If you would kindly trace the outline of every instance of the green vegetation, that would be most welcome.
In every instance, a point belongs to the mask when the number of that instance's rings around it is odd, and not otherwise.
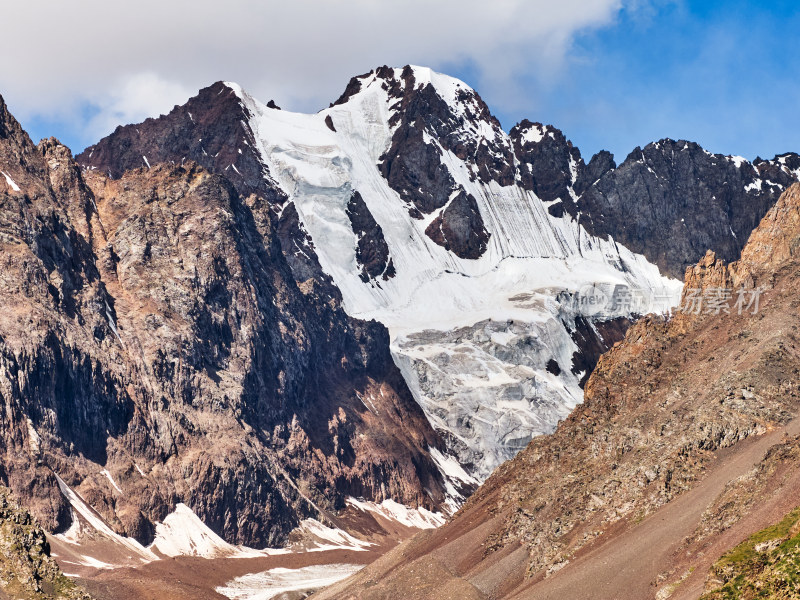
[[[723,556],[711,569],[710,582],[712,589],[702,596],[701,600],[736,600],[769,599],[782,600],[800,598],[800,507],[786,516],[781,522],[755,534]]]

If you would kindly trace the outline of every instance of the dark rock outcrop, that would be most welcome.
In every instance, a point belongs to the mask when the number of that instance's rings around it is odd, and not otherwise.
[[[758,168],[746,162],[731,160],[721,155],[711,155],[696,144],[682,141],[663,140],[632,152],[622,164],[586,190],[572,212],[581,211],[590,216],[584,223],[589,231],[602,235],[607,234],[634,251],[645,254],[665,272],[678,276],[708,250],[712,249],[727,261],[738,257],[750,233],[786,187],[794,181],[793,175],[766,162]]]
[[[449,203],[431,223],[426,229],[425,234],[436,243],[463,259],[477,259],[485,252],[490,235],[485,228],[475,198],[462,190],[456,194]]]
[[[524,120],[509,131],[516,156],[519,160],[519,179],[523,188],[532,191],[545,202],[554,202],[558,200],[565,202],[573,200],[571,192],[575,185],[578,173],[582,171],[584,167],[580,152],[566,138],[562,132],[556,128]]]
[[[580,386],[583,388],[594,370],[601,356],[617,343],[623,340],[627,330],[635,320],[622,317],[606,320],[590,321],[584,317],[578,317],[575,321],[575,326],[571,335],[573,340],[578,347],[578,351],[574,353],[571,369],[572,374],[581,375]]]
[[[411,215],[418,218],[444,206],[457,185],[441,158],[442,151],[436,144],[425,141],[427,127],[434,129],[451,116],[449,108],[430,84],[416,91],[413,71],[407,68],[403,72],[403,79],[399,81],[395,79],[391,68],[385,75],[384,86],[395,103],[391,108],[395,111],[390,124],[397,125],[390,148],[381,158],[379,167],[389,186],[399,194],[402,200],[408,203]],[[378,76],[383,72],[378,69]]]
[[[357,237],[356,259],[361,269],[359,274],[363,282],[380,279],[387,280],[393,277],[396,273],[382,229],[375,220],[363,199],[358,191],[354,191],[348,203],[347,212],[353,231]]]
[[[76,161],[87,168],[98,170],[112,178],[118,178],[128,171],[163,163],[179,165],[191,160],[213,172],[223,174],[233,183],[242,197],[254,193],[279,203],[279,192],[276,187],[269,185],[268,173],[253,149],[255,142],[249,129],[244,125],[249,117],[233,89],[220,81],[201,91],[184,105],[175,107],[168,115],[148,119],[137,125],[120,126],[109,136],[76,156]]]
[[[496,136],[494,140],[473,134],[473,128],[485,122],[499,134],[500,126],[480,97],[473,90],[459,89],[455,99],[462,111],[458,111],[444,100],[431,83],[417,84],[413,69],[409,67],[404,68],[401,79],[396,78],[393,68],[381,67],[374,74],[383,80],[383,85],[393,102],[390,123],[396,127],[389,150],[381,157],[379,168],[389,184],[409,206],[410,214],[416,218],[443,208],[456,193],[461,198],[451,212],[451,241],[447,244],[461,257],[478,258],[485,250],[485,243],[488,238],[477,205],[455,181],[442,161],[442,151],[448,151],[462,159],[471,158],[471,177],[478,178],[485,183],[496,181],[502,185],[511,185],[516,177],[512,150]],[[473,231],[463,231],[464,218]],[[438,239],[438,234],[434,240],[443,245]]]

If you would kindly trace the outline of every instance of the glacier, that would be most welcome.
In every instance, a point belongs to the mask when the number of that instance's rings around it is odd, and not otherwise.
[[[409,212],[409,204],[390,186],[378,167],[398,127],[395,115],[401,109],[389,90],[409,85],[401,69],[393,69],[391,87],[377,71],[361,77],[359,89],[340,102],[315,114],[300,114],[265,106],[235,83],[226,83],[237,95],[250,118],[243,126],[251,131],[268,178],[288,196],[313,244],[321,265],[342,293],[344,309],[353,317],[378,320],[390,330],[392,354],[417,401],[447,444],[449,454],[465,468],[461,479],[484,480],[500,463],[513,457],[533,436],[548,433],[582,400],[581,372],[572,372],[573,355],[580,350],[572,337],[578,318],[595,322],[649,312],[667,312],[679,302],[681,282],[662,276],[656,266],[617,243],[591,236],[575,219],[550,215],[546,203],[516,181],[506,185],[476,177],[475,165],[444,147],[433,131],[423,131],[423,140],[434,148],[455,183],[475,199],[489,239],[480,258],[464,259],[431,240],[425,230],[447,209],[447,205],[415,219]],[[455,134],[492,147],[511,148],[510,136],[489,118],[470,119],[473,92],[465,83],[426,68],[412,67],[416,89],[432,86],[461,127]],[[393,278],[363,280],[357,255],[359,238],[346,211],[353,192],[358,191],[383,233],[395,271]],[[581,301],[598,290],[609,298],[618,290],[634,291],[646,300],[642,306]],[[526,139],[534,144],[546,135],[546,130],[530,131]]]

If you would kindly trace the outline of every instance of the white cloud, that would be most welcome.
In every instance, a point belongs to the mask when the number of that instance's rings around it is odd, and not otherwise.
[[[99,112],[91,117],[86,127],[87,132],[95,140],[113,130],[117,125],[144,121],[148,117],[155,116],[167,112],[175,105],[183,103],[197,91],[178,83],[169,81],[152,72],[147,72],[122,77],[106,94],[92,100]]]
[[[126,4],[101,0],[12,0],[3,7],[3,33],[0,37],[0,90],[19,117],[40,116],[74,118],[88,102],[99,112],[88,125],[87,135],[106,133],[117,124],[164,112],[216,80],[235,80],[264,100],[271,98],[294,109],[318,109],[337,97],[350,77],[380,65],[424,64],[436,68],[463,63],[474,66],[480,91],[492,102],[513,101],[511,81],[526,74],[558,70],[576,32],[612,23],[624,0],[380,0],[295,0],[288,2],[254,0],[140,0]]]

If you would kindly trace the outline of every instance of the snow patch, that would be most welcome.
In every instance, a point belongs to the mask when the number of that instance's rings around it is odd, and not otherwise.
[[[735,164],[734,165],[738,168],[741,168],[743,164],[748,163],[749,165],[749,161],[743,157],[739,156],[731,156],[726,158]]]
[[[108,303],[105,302],[106,315],[109,325],[120,344],[124,347],[124,343],[122,341],[114,319],[111,313],[111,309]]]
[[[745,192],[754,191],[758,191],[758,192],[762,191],[763,183],[763,179],[757,178],[753,182],[749,184],[744,187]]]
[[[127,553],[127,559],[143,563],[159,560],[161,556],[173,557],[178,556],[196,556],[206,558],[220,557],[233,558],[250,558],[286,554],[291,551],[287,549],[268,549],[260,550],[239,546],[234,546],[226,542],[203,523],[188,506],[179,503],[174,512],[167,516],[162,523],[157,523],[155,540],[147,549],[134,539],[125,537],[115,533],[101,517],[75,492],[56,474],[59,488],[72,507],[73,520],[69,529],[65,533],[55,535],[59,540],[74,546],[80,546],[86,533],[78,518],[79,515],[94,532],[92,536],[99,535],[108,539],[118,548]],[[89,556],[81,556],[81,561],[73,564],[98,568],[113,568],[121,565],[112,565]],[[119,490],[110,475],[103,471],[113,484]]]
[[[109,538],[119,546],[129,552],[129,558],[140,559],[143,563],[158,559],[157,556],[134,540],[115,533],[97,513],[55,473],[55,475],[61,492],[69,502],[74,511],[99,533]],[[74,530],[70,536],[63,534],[57,537],[68,543],[76,543]]]
[[[345,501],[350,505],[362,511],[372,513],[410,528],[423,529],[431,529],[439,527],[445,523],[445,517],[439,513],[431,512],[423,507],[412,509],[390,499],[385,500],[380,504],[350,497]]]
[[[270,600],[288,592],[308,592],[320,589],[341,581],[359,571],[365,565],[345,564],[331,564],[310,566],[297,569],[276,568],[260,573],[247,575],[235,578],[225,585],[216,588],[216,592],[232,600]]]
[[[75,513],[74,509],[71,508],[71,517],[72,521],[68,530],[58,536],[62,540],[68,543],[75,544],[79,543],[81,534],[81,527],[80,522]]]
[[[120,487],[115,481],[109,471],[105,469],[104,468],[101,472],[109,481],[116,491],[122,494],[124,492],[123,491]]]
[[[569,157],[569,162],[570,176],[571,186],[574,186],[577,181],[578,174],[577,167],[577,162],[571,153]]]
[[[4,177],[8,186],[15,192],[20,192],[21,190],[14,180],[4,171],[0,171],[0,172]]]
[[[316,552],[334,550],[367,551],[368,548],[374,544],[356,538],[341,529],[329,527],[314,519],[304,519],[295,531],[303,536],[311,544],[308,549],[309,552]]]
[[[523,133],[521,137],[523,143],[531,143],[535,144],[540,142],[544,139],[547,128],[539,125],[534,124],[530,127],[526,129]]]
[[[195,556],[210,558],[221,555],[231,555],[237,553],[237,548],[226,542],[203,523],[189,507],[179,502],[174,512],[167,516],[164,521],[156,526],[156,537],[150,548],[156,550],[167,557],[184,556]]]
[[[104,570],[110,570],[115,568],[115,565],[107,563],[93,557],[81,555],[79,561],[62,560],[63,563],[72,565],[88,567]]]
[[[468,474],[453,456],[445,455],[436,448],[429,448],[429,452],[432,458],[444,476],[452,480],[455,480],[467,484],[476,485],[480,482],[474,477]]]

